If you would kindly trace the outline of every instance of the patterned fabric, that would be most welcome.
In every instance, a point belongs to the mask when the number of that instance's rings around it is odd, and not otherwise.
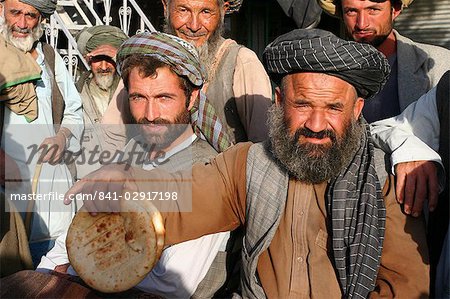
[[[168,65],[177,75],[185,77],[196,87],[201,88],[205,80],[205,73],[199,61],[198,55],[194,47],[185,41],[177,37],[168,34],[155,32],[144,33],[133,36],[122,44],[117,53],[117,60],[118,70],[121,70],[124,61],[129,55],[138,54],[154,57]],[[203,135],[206,139],[216,150],[220,152],[226,149],[232,144],[214,108],[206,98],[207,97],[200,91],[200,96],[191,112],[191,117],[192,123],[197,134]]]
[[[390,71],[389,63],[382,53],[370,45],[341,39],[327,31],[316,29],[298,29],[290,32],[279,37],[267,46],[263,54],[263,62],[272,80],[279,84],[282,77],[288,74],[298,72],[319,72],[338,77],[353,85],[356,89],[359,96],[367,99],[373,96],[379,92],[386,82]]]
[[[102,45],[108,44],[118,48],[128,37],[122,30],[114,26],[106,25],[97,25],[99,26],[87,27],[78,33],[76,37],[77,47],[79,51],[82,55],[85,55]]]
[[[229,5],[228,10],[227,8],[226,14],[231,14],[235,12],[239,11],[240,7],[241,7],[243,0],[230,0],[232,1],[227,1]]]
[[[200,136],[203,134],[206,139],[214,148],[217,152],[222,152],[232,145],[230,139],[226,133],[225,129],[222,124],[218,117],[215,109],[212,105],[207,99],[205,94],[200,90],[199,100],[196,104],[191,111],[191,121],[194,128],[196,134]]]
[[[37,9],[45,18],[47,18],[54,13],[55,9],[56,11],[57,0],[20,0],[20,2],[30,5]]]
[[[328,14],[334,17],[339,17],[343,14],[340,13],[342,12],[336,11],[336,2],[340,1],[338,0],[317,0],[322,9]],[[403,8],[404,7],[408,7],[413,1],[414,0],[401,0]]]
[[[334,263],[342,291],[342,298],[367,298],[370,291],[374,290],[377,273],[380,263],[382,247],[384,237],[386,213],[380,185],[375,169],[374,150],[370,135],[369,126],[365,123],[365,133],[362,137],[361,145],[352,162],[331,184],[326,199],[328,206],[328,213],[331,217],[331,233]],[[265,298],[265,293],[258,281],[256,273],[259,255],[268,248],[276,232],[285,208],[289,177],[287,171],[282,168],[272,154],[269,144],[259,143],[250,147],[247,160],[247,190],[246,229],[243,252],[243,268],[242,285],[244,298]]]
[[[364,120],[365,133],[362,137],[361,145],[352,162],[330,185],[328,193],[328,212],[331,216],[332,242],[335,266],[344,297],[352,298],[367,298],[370,291],[374,289],[381,257],[385,228],[386,213],[379,180],[375,169],[374,156],[374,149],[370,133],[369,125]]]

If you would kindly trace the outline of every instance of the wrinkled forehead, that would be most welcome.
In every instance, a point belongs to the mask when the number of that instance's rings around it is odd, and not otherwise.
[[[3,0],[5,1],[0,1],[0,2],[6,10],[17,10],[22,12],[23,13],[31,13],[40,15],[40,13],[36,8],[31,5],[24,3],[23,3],[18,0]]]

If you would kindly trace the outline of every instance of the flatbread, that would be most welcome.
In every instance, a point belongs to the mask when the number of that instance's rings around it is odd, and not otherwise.
[[[135,202],[124,200],[120,202],[121,211],[132,211],[115,214],[107,213],[99,213],[93,217],[83,208],[77,213],[70,225],[66,241],[66,245],[70,262],[83,281],[93,288],[105,293],[120,292],[134,287],[149,273],[160,257],[164,244],[164,230],[162,217],[153,205],[149,202],[145,202],[145,208]]]

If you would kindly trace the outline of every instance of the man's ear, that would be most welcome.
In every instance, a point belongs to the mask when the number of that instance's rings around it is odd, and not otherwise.
[[[402,11],[403,7],[403,5],[402,1],[394,1],[394,4],[392,6],[392,19],[393,21],[399,16]]]
[[[282,97],[282,93],[280,87],[276,87],[275,90],[275,103],[277,106],[281,106],[283,101]]]
[[[355,103],[354,108],[354,115],[355,119],[358,119],[360,116],[362,112],[362,110],[364,106],[364,99],[360,97],[358,97]]]
[[[201,90],[197,88],[192,91],[189,101],[188,110],[189,112],[193,107],[199,95],[200,91]]]

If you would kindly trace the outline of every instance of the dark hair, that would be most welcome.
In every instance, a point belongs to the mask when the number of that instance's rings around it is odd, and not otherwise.
[[[151,77],[155,77],[157,69],[163,67],[167,67],[175,74],[176,74],[179,80],[179,85],[183,90],[185,94],[187,106],[189,103],[190,97],[193,91],[196,87],[184,76],[179,76],[173,69],[173,68],[164,62],[153,56],[148,56],[141,54],[132,54],[124,60],[122,68],[122,78],[126,89],[129,90],[129,75],[133,69],[137,68],[140,76],[144,78]]]
[[[334,4],[336,5],[336,10],[341,16],[342,14],[342,5],[341,0],[334,0]],[[399,5],[400,7],[401,8],[403,4],[402,0],[390,0],[388,1],[390,2],[392,7]],[[368,1],[375,2],[384,2],[389,0],[387,0],[370,0]]]

